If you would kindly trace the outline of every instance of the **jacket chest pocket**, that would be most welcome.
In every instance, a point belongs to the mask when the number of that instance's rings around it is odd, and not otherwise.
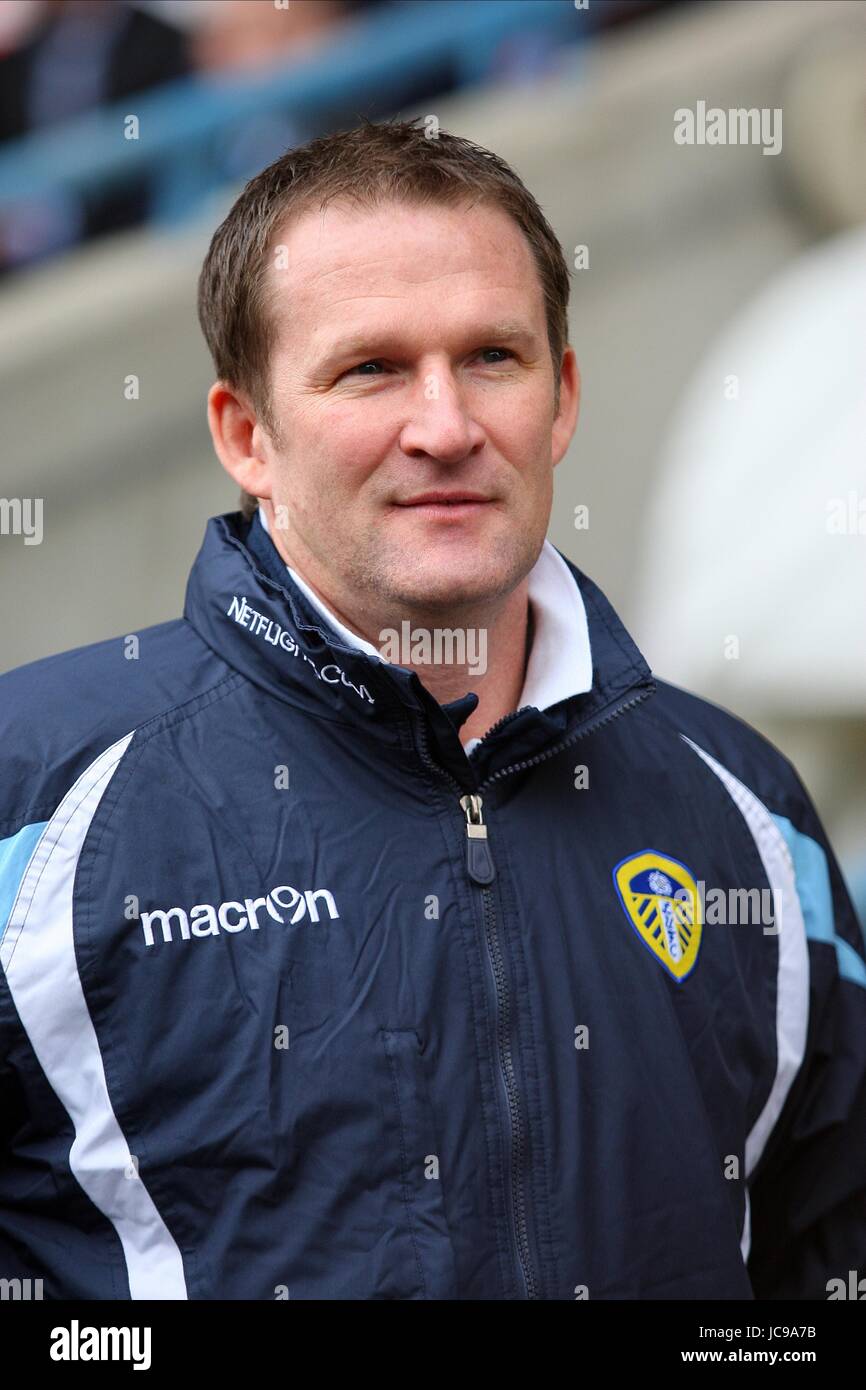
[[[397,1296],[436,1300],[458,1297],[453,1249],[446,1218],[442,1184],[447,1178],[447,1159],[440,1153],[426,1073],[426,1060],[422,1041],[415,1029],[381,1029],[379,1034],[386,1061],[388,1093],[384,1103],[385,1131],[385,1153],[389,1173],[398,1180],[389,1184],[390,1197],[388,1214],[402,1245],[400,1265],[412,1293],[402,1293]]]

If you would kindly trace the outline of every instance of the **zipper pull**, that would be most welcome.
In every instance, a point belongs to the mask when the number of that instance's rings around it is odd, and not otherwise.
[[[482,797],[477,794],[469,794],[460,797],[460,804],[466,816],[467,824],[467,867],[469,875],[473,881],[483,886],[490,884],[496,875],[488,843],[488,832],[482,816]]]

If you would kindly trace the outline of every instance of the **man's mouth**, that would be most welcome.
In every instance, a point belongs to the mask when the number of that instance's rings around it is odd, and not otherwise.
[[[441,491],[424,493],[412,498],[393,504],[399,507],[419,511],[431,518],[441,518],[454,520],[477,513],[485,506],[490,505],[493,499],[474,492],[459,491],[449,492]]]

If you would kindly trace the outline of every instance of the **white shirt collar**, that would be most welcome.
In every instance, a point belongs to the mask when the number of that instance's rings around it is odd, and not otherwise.
[[[582,595],[569,569],[552,544],[546,539],[538,558],[529,574],[528,595],[534,622],[533,640],[518,708],[529,705],[543,711],[571,696],[589,691],[592,684],[592,660],[587,621]],[[379,660],[385,660],[373,645],[344,626],[294,569],[287,565],[288,572],[312,605],[346,645],[354,647]],[[481,740],[473,737],[461,742],[469,754]],[[270,534],[267,516],[260,506],[258,514],[265,531]]]

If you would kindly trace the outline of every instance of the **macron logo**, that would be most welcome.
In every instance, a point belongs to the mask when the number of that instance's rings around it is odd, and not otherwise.
[[[174,941],[173,930],[177,930],[179,939],[187,940],[220,935],[220,932],[237,933],[246,929],[257,930],[261,926],[257,916],[262,910],[274,921],[283,924],[297,925],[306,918],[311,923],[319,923],[319,901],[323,903],[331,920],[339,919],[339,914],[332,894],[326,889],[300,891],[288,885],[281,885],[271,890],[266,896],[240,901],[227,901],[217,905],[197,904],[187,912],[184,908],[174,907],[141,913],[140,920],[146,945],[153,946],[156,940],[154,928],[161,932],[162,942]]]

